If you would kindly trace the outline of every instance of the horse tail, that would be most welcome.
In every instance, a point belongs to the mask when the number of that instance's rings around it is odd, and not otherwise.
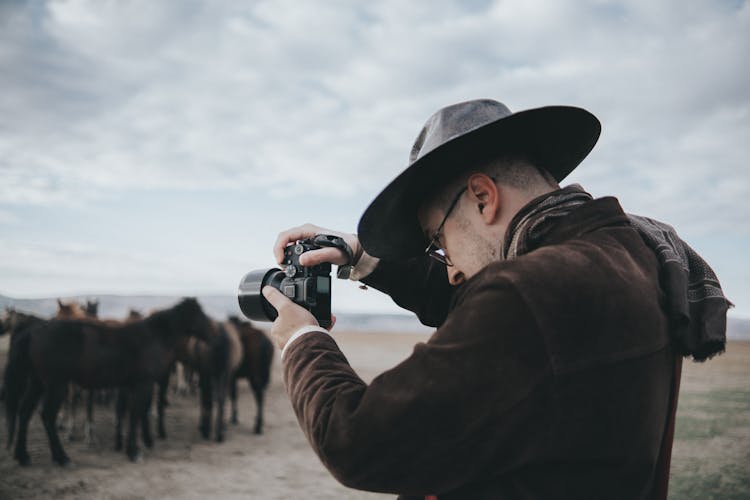
[[[214,375],[218,376],[227,370],[229,361],[230,351],[230,342],[228,334],[223,324],[219,323],[218,334],[215,338],[211,348],[211,370]]]
[[[270,371],[273,359],[274,352],[274,348],[273,344],[267,336],[263,332],[259,332],[259,357],[260,365],[258,369],[259,382],[261,383],[261,387],[266,388],[268,385],[270,378]]]
[[[4,374],[3,385],[5,392],[6,421],[8,434],[7,447],[9,450],[13,443],[20,400],[27,385],[31,372],[31,364],[29,353],[30,341],[31,337],[28,331],[21,331],[12,336],[8,359]]]

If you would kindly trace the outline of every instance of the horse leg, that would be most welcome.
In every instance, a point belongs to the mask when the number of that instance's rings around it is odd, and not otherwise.
[[[72,383],[67,384],[66,394],[63,399],[67,406],[67,423],[66,428],[67,432],[66,439],[69,441],[75,441],[76,439],[75,433],[76,415],[81,396],[81,389],[76,385]]]
[[[56,427],[56,422],[58,411],[66,396],[66,384],[56,384],[48,386],[45,394],[42,412],[42,418],[49,442],[53,461],[62,466],[66,466],[70,464],[70,459],[63,449]]]
[[[169,370],[159,383],[159,387],[157,407],[158,415],[158,437],[162,440],[167,438],[164,421],[165,408],[168,404],[166,399],[169,383],[170,373]]]
[[[115,451],[121,451],[123,447],[122,421],[130,398],[130,390],[123,388],[118,388],[116,394],[117,398],[116,403],[116,424],[115,447]]]
[[[153,397],[153,388],[151,385],[144,395],[146,399],[140,415],[141,421],[141,428],[143,441],[145,446],[150,449],[153,448],[153,440],[150,427],[150,415]]]
[[[229,387],[231,403],[232,411],[231,420],[232,424],[238,424],[238,418],[237,395],[237,377],[233,376]]]
[[[182,397],[186,396],[188,392],[187,389],[185,369],[181,362],[175,362],[175,374],[176,384],[174,388],[174,393]]]
[[[140,462],[142,459],[141,453],[137,443],[137,431],[138,423],[144,412],[148,412],[147,401],[148,403],[148,390],[153,391],[153,383],[148,383],[144,384],[143,383],[134,387],[131,392],[129,423],[128,435],[126,439],[126,453],[132,462]]]
[[[65,431],[65,436],[68,441],[74,441],[74,389],[72,383],[68,383],[66,387],[66,393],[62,413],[60,429]]]
[[[228,373],[222,373],[216,380],[217,393],[216,394],[216,409],[217,409],[215,425],[215,438],[216,442],[224,442],[224,436],[225,427],[224,416],[224,410],[228,381]]]
[[[212,400],[211,377],[206,374],[200,374],[199,379],[200,390],[201,410],[199,428],[203,439],[210,439],[211,415]]]
[[[185,371],[185,378],[188,390],[188,394],[193,397],[196,393],[196,384],[194,379],[196,375],[195,370],[190,369]],[[197,385],[199,386],[200,382],[200,373],[197,374],[199,380]]]
[[[87,408],[86,421],[84,429],[84,437],[86,445],[89,446],[93,445],[94,439],[94,431],[93,410],[94,400],[96,396],[94,389],[89,389],[88,391]]]
[[[14,457],[22,466],[26,466],[30,465],[30,457],[27,450],[27,434],[29,422],[32,415],[44,390],[42,384],[36,377],[32,377],[28,383],[20,404],[18,416],[18,432],[14,452]]]
[[[262,384],[258,383],[253,383],[251,379],[250,385],[255,397],[257,410],[255,428],[254,430],[255,434],[262,434],[263,422],[263,415],[264,395],[265,389]]]

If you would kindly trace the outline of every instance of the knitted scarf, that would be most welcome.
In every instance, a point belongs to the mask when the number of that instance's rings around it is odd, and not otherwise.
[[[685,356],[691,356],[697,361],[703,361],[724,351],[726,340],[726,311],[734,305],[726,299],[714,271],[691,247],[681,240],[671,226],[653,219],[627,214],[631,224],[646,244],[655,254],[660,266],[659,275],[660,283],[666,296],[666,308],[671,323],[671,334],[676,347]],[[516,214],[507,231],[501,254],[503,259],[511,259],[522,255],[535,248],[540,240],[563,218],[594,198],[577,183],[535,199]]]

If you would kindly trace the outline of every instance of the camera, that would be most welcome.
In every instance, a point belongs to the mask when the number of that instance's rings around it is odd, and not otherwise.
[[[266,300],[261,291],[264,286],[272,286],[293,301],[311,312],[323,328],[331,327],[331,263],[323,263],[307,267],[299,263],[300,256],[309,251],[327,247],[338,247],[351,258],[351,250],[341,237],[329,235],[318,235],[312,238],[301,240],[285,248],[282,264],[284,269],[275,268],[250,271],[244,276],[239,285],[238,300],[241,311],[248,319],[260,321],[274,321],[278,315],[276,309]]]

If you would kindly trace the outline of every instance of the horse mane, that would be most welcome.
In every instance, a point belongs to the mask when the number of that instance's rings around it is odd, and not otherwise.
[[[152,312],[144,318],[145,321],[162,322],[168,321],[170,318],[180,314],[187,309],[186,305],[190,305],[192,301],[196,303],[195,299],[187,298],[183,298],[181,301],[170,307],[157,310]]]
[[[202,320],[205,319],[208,323],[208,318],[203,311],[196,298],[188,297],[183,299],[171,307],[153,312],[142,321],[146,322],[161,329],[165,332],[175,332],[172,330],[183,330],[185,331],[198,329],[203,330]],[[211,325],[205,325],[207,330]]]
[[[3,322],[3,331],[13,334],[20,331],[24,330],[29,327],[38,324],[47,320],[32,314],[21,312],[14,309],[10,309],[6,311],[6,316]]]

